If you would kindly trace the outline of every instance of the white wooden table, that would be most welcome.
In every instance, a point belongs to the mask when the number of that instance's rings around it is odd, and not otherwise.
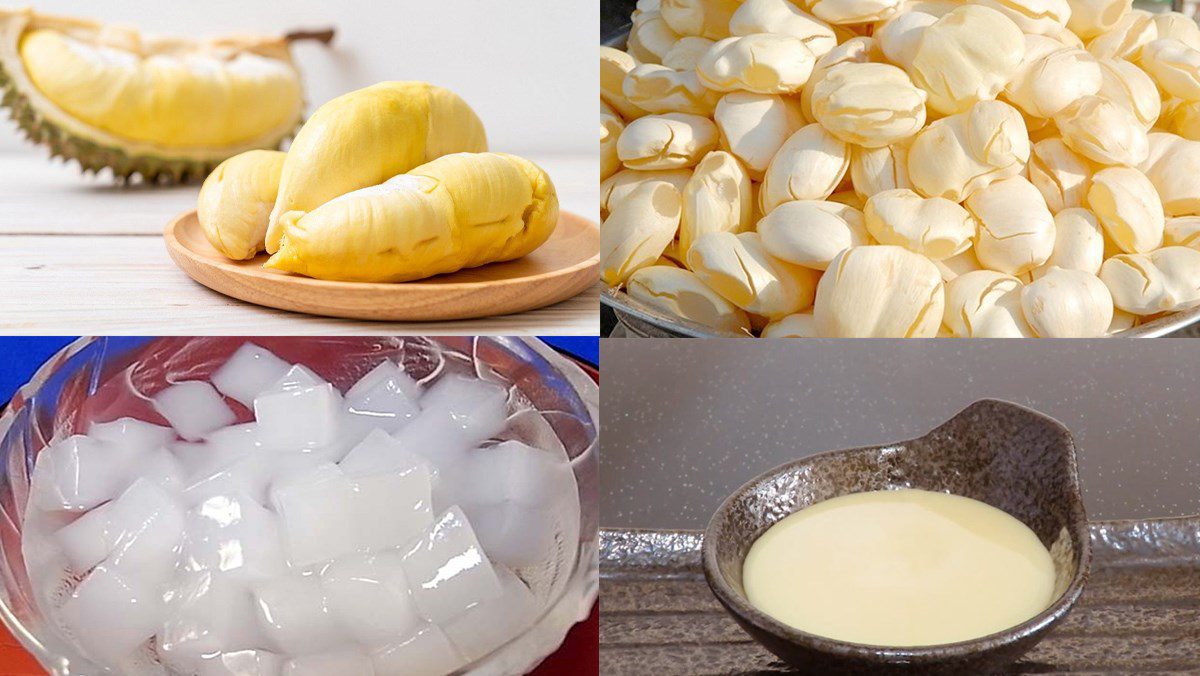
[[[160,234],[171,218],[194,207],[199,186],[166,188],[118,187],[103,179],[82,177],[77,166],[51,162],[40,148],[0,154],[0,334],[172,335],[413,334],[489,334],[598,335],[599,285],[579,296],[547,308],[516,315],[452,322],[412,323],[372,322],[324,318],[260,307],[218,294],[191,280],[171,262]],[[529,156],[549,172],[556,184],[563,208],[594,219],[598,217],[598,166],[593,156]]]

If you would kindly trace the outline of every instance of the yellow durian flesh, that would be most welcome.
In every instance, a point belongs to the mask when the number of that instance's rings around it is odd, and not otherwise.
[[[538,166],[517,156],[495,153],[461,153],[446,155],[382,183],[342,195],[308,212],[290,211],[281,218],[284,230],[279,249],[265,266],[327,280],[382,282],[409,281],[524,256],[539,247],[551,235],[558,219],[558,198],[549,176]]]
[[[160,50],[143,46],[136,33],[121,40],[104,40],[102,31],[93,42],[52,28],[39,28],[26,31],[20,38],[19,51],[23,66],[31,82],[48,100],[79,121],[124,139],[174,148],[208,148],[235,147],[268,137],[286,135],[300,119],[304,107],[299,76],[289,60],[214,44],[163,43]]]
[[[487,151],[486,135],[481,121],[465,101],[451,91],[427,83],[410,81],[382,83],[338,97],[321,106],[303,126],[291,146],[284,167],[278,199],[271,215],[266,244],[268,253],[276,253],[282,235],[281,218],[287,212],[310,212],[334,198],[359,189],[377,185],[443,155],[459,152],[477,153]]]
[[[249,260],[263,250],[269,216],[277,197],[280,178],[286,154],[280,151],[255,150],[240,154],[221,163],[203,183],[198,200],[198,219],[209,242],[226,257],[236,260]]]

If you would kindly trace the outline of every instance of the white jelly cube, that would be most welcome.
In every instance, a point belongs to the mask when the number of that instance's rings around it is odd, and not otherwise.
[[[340,397],[330,384],[324,384],[316,387],[288,390],[261,395],[253,402],[261,442],[267,447],[287,450],[326,446],[334,442],[341,416]]]
[[[180,506],[171,494],[149,480],[139,479],[115,500],[92,510],[58,531],[55,535],[74,571],[85,572],[112,554],[109,568],[124,575],[150,581],[160,581],[173,569],[182,513]]]
[[[453,375],[438,379],[420,401],[424,415],[440,417],[472,447],[504,430],[507,418],[507,391],[498,385],[477,379]]]
[[[162,665],[158,671],[147,671],[144,667],[140,669],[129,669],[130,675],[145,676],[171,676],[175,674],[188,674],[192,676],[197,676],[201,673],[203,656],[185,655],[175,652],[169,652],[160,648],[160,639],[156,638],[151,651],[151,658],[155,666]],[[117,673],[124,674],[124,670]]]
[[[355,509],[354,494],[350,481],[333,465],[322,465],[312,472],[273,485],[270,491],[271,503],[281,519],[288,557],[292,567],[303,568],[353,552],[358,548],[358,514]]]
[[[443,416],[423,414],[393,436],[407,452],[417,455],[435,467],[438,473],[449,472],[462,463],[475,444],[466,440],[448,424]]]
[[[100,662],[112,665],[124,660],[153,635],[161,622],[163,610],[161,600],[154,590],[134,580],[130,580],[102,566],[98,566],[81,582],[61,608],[61,617],[78,645],[87,655]]]
[[[306,366],[295,364],[286,373],[268,387],[262,394],[297,389],[303,389],[326,384],[322,378]]]
[[[559,525],[572,517],[564,515],[562,519],[549,509],[525,507],[508,501],[493,505],[480,505],[463,507],[478,539],[491,561],[513,568],[519,568],[558,558],[555,551],[559,545],[556,535],[560,529],[564,530],[562,540],[569,542],[572,535]]]
[[[273,481],[270,492],[272,508],[279,512],[282,507],[275,502],[276,492],[297,489],[319,483],[346,477],[339,466],[332,463],[321,463],[303,472],[277,478]]]
[[[255,397],[269,388],[289,371],[292,366],[269,351],[254,344],[247,342],[238,348],[225,363],[211,376],[211,381],[218,391],[248,407],[252,407]]]
[[[471,504],[464,499],[467,494],[467,482],[464,477],[466,464],[462,459],[457,462],[445,464],[439,468],[432,482],[432,496],[433,510],[435,514],[441,514],[451,507]],[[464,457],[468,454],[465,450]]]
[[[336,464],[324,460],[319,454],[301,453],[297,454],[274,454],[261,458],[265,466],[269,486],[277,484],[285,484],[290,480],[309,476],[320,468],[325,468],[331,472],[337,468]]]
[[[420,386],[392,361],[385,360],[355,384],[346,394],[345,403],[348,411],[353,415],[364,420],[366,424],[393,433],[421,412],[417,402],[420,396]]]
[[[347,453],[372,431],[378,430],[382,431],[380,426],[375,419],[356,415],[344,410],[339,425],[338,442],[346,448]]]
[[[374,676],[375,672],[371,658],[366,654],[357,650],[345,650],[341,651],[297,656],[285,663],[282,669],[282,676]]]
[[[421,466],[406,474],[377,474],[352,478],[351,483],[354,494],[354,509],[358,516],[359,549],[374,551],[398,547],[407,543],[420,535],[432,524],[431,485],[428,471]]]
[[[424,621],[418,616],[410,594],[408,582],[400,565],[400,555],[396,551],[377,554],[343,557],[326,567],[321,574],[327,609],[352,638],[364,645],[381,645],[415,632]]]
[[[395,389],[399,390],[407,398],[414,401],[419,400],[422,393],[420,385],[400,367],[394,362],[390,360],[384,360],[356,382],[347,392],[347,403],[364,395],[377,388],[381,384],[389,384]]]
[[[493,568],[465,517],[458,508],[450,508],[406,550],[402,564],[418,610],[424,618],[439,625],[459,615],[471,605],[498,597],[501,592],[499,581]]]
[[[205,442],[194,442],[180,441],[172,444],[170,450],[180,463],[185,475],[185,483],[190,484],[236,462],[244,456],[243,451],[226,446],[215,446]]]
[[[238,494],[247,496],[261,504],[266,500],[266,491],[272,477],[272,472],[269,467],[271,459],[258,455],[252,455],[238,460],[206,475],[198,474],[183,492],[182,497],[189,508],[195,507],[212,497]]]
[[[159,448],[149,452],[141,462],[137,470],[140,476],[172,493],[178,493],[186,487],[186,475],[183,465],[173,453],[166,448]]]
[[[220,428],[233,424],[236,420],[236,416],[213,386],[207,382],[187,381],[167,387],[152,398],[156,409],[185,440],[195,441]]]
[[[256,648],[263,641],[253,597],[248,587],[213,571],[183,573],[176,578],[176,586],[168,596],[166,618],[159,632],[157,641],[160,649],[181,659],[195,659],[221,651],[230,651]]]
[[[436,625],[426,624],[423,628],[410,637],[375,650],[371,655],[377,674],[402,674],[406,676],[444,676],[453,672],[469,662],[448,639]]]
[[[254,585],[254,596],[259,625],[270,645],[284,653],[295,654],[318,652],[334,649],[346,640],[346,636],[325,606],[320,578],[315,575],[304,576],[291,575],[276,578]]]
[[[255,446],[246,450],[250,453],[268,453],[275,456],[283,454],[303,454],[318,458],[323,462],[339,462],[353,446],[366,434],[367,430],[357,430],[352,428],[349,414],[339,411],[320,438],[297,445],[285,437],[264,437],[258,433],[259,423],[252,423],[255,429]],[[333,394],[335,398],[341,396],[334,389]]]
[[[501,492],[500,497],[523,505],[536,506],[553,506],[566,496],[578,495],[573,471],[565,455],[559,458],[549,452],[529,446],[517,441],[506,441],[490,448],[484,448],[470,454],[467,461],[472,464],[471,491],[476,495],[495,496],[498,488]],[[477,502],[487,502],[478,498]]]
[[[137,455],[121,448],[80,435],[76,435],[46,447],[37,456],[31,484],[31,495],[37,508],[49,511],[59,510],[80,511],[90,509],[115,497],[128,486],[132,479],[130,463]]]
[[[492,600],[479,603],[471,607],[461,615],[443,626],[443,631],[453,644],[471,661],[477,660],[497,649],[525,631],[536,620],[539,609],[537,601],[527,586],[514,573],[502,566],[497,566],[496,570],[503,590],[502,595]]]
[[[359,476],[387,472],[406,474],[423,467],[427,474],[432,472],[432,467],[423,457],[405,448],[402,443],[381,430],[373,430],[346,455],[338,464],[348,476]]]
[[[280,676],[284,661],[283,657],[270,651],[249,649],[218,653],[204,658],[199,664],[197,676]]]
[[[469,454],[463,465],[462,479],[456,497],[490,559],[494,562],[516,568],[539,563],[557,558],[556,548],[560,546],[559,537],[568,543],[578,536],[572,522],[578,519],[578,495],[573,472],[567,459],[513,440],[492,447],[479,449]]]
[[[347,454],[361,439],[367,433],[360,429],[354,429],[349,415],[344,412],[339,412],[332,422],[328,442],[298,449],[294,448],[282,450],[295,454],[304,454],[317,458],[322,462],[335,463],[340,462]]]
[[[513,501],[523,505],[570,508],[570,503],[579,501],[573,470],[564,453],[559,455],[515,441],[506,441],[493,446],[476,449],[464,454],[461,462],[448,468],[444,473],[449,481],[442,485],[435,496],[435,508],[455,504],[463,506],[496,504],[506,501]]]
[[[207,570],[220,571],[233,580],[254,581],[285,574],[288,570],[277,516],[248,497],[233,495],[211,497],[188,513],[179,564],[185,569],[194,571]]]
[[[265,453],[249,457],[230,466],[191,486],[184,494],[189,500],[189,505],[193,506],[210,497],[240,492],[263,505],[269,505],[269,488],[276,482],[292,477],[304,475],[323,465],[331,465],[318,456],[307,454],[288,454]]]
[[[233,425],[213,431],[205,437],[205,441],[217,457],[227,458],[245,456],[262,450],[263,446],[259,439],[257,423],[252,422]]]
[[[106,565],[128,579],[135,579],[142,583],[157,586],[165,583],[173,573],[184,527],[185,511],[176,496],[146,479],[137,479],[112,505],[112,509],[108,511],[108,533],[114,540]]]
[[[129,448],[136,451],[146,452],[169,445],[176,437],[174,430],[170,428],[127,417],[109,422],[91,424],[87,435],[98,440]]]
[[[450,376],[438,381],[422,399],[423,411],[417,418],[395,434],[396,439],[407,450],[424,458],[436,468],[434,499],[435,508],[447,508],[457,502],[464,464],[470,452],[482,441],[500,433],[506,426],[506,391],[498,386],[478,380],[457,376]]]
[[[498,446],[475,449],[464,455],[461,461],[452,468],[451,474],[452,484],[447,491],[451,500],[451,504],[467,505],[480,504],[496,504],[506,501],[511,493],[507,478],[509,471],[505,454],[496,452]]]
[[[146,643],[115,667],[114,672],[123,676],[168,676],[167,667],[162,661],[160,656],[155,649],[153,643]]]
[[[107,557],[115,541],[115,536],[110,534],[108,513],[114,505],[110,501],[85,513],[73,522],[56,531],[54,536],[67,558],[72,570],[78,573],[83,573],[88,571]]]

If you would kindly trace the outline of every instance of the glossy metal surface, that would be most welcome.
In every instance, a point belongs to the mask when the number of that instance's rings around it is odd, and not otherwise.
[[[621,322],[635,335],[643,337],[685,337],[708,338],[743,337],[733,332],[725,332],[672,316],[638,302],[623,291],[609,288],[602,291],[601,302],[614,310]],[[1118,333],[1112,337],[1139,338],[1164,337],[1186,330],[1200,322],[1200,307],[1170,315]]]

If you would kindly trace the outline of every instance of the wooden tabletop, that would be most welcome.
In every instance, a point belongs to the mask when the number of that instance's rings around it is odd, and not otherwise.
[[[190,280],[168,257],[160,232],[179,213],[194,208],[199,186],[165,188],[119,187],[102,178],[82,178],[76,166],[49,161],[41,150],[0,154],[0,334],[126,335],[155,334],[287,335],[300,334],[492,334],[599,335],[599,285],[570,300],[533,312],[476,320],[429,323],[366,322],[316,317],[259,307],[220,295]],[[555,181],[563,208],[595,219],[598,200],[598,167],[594,157],[566,155],[534,156],[529,158],[544,167]]]

